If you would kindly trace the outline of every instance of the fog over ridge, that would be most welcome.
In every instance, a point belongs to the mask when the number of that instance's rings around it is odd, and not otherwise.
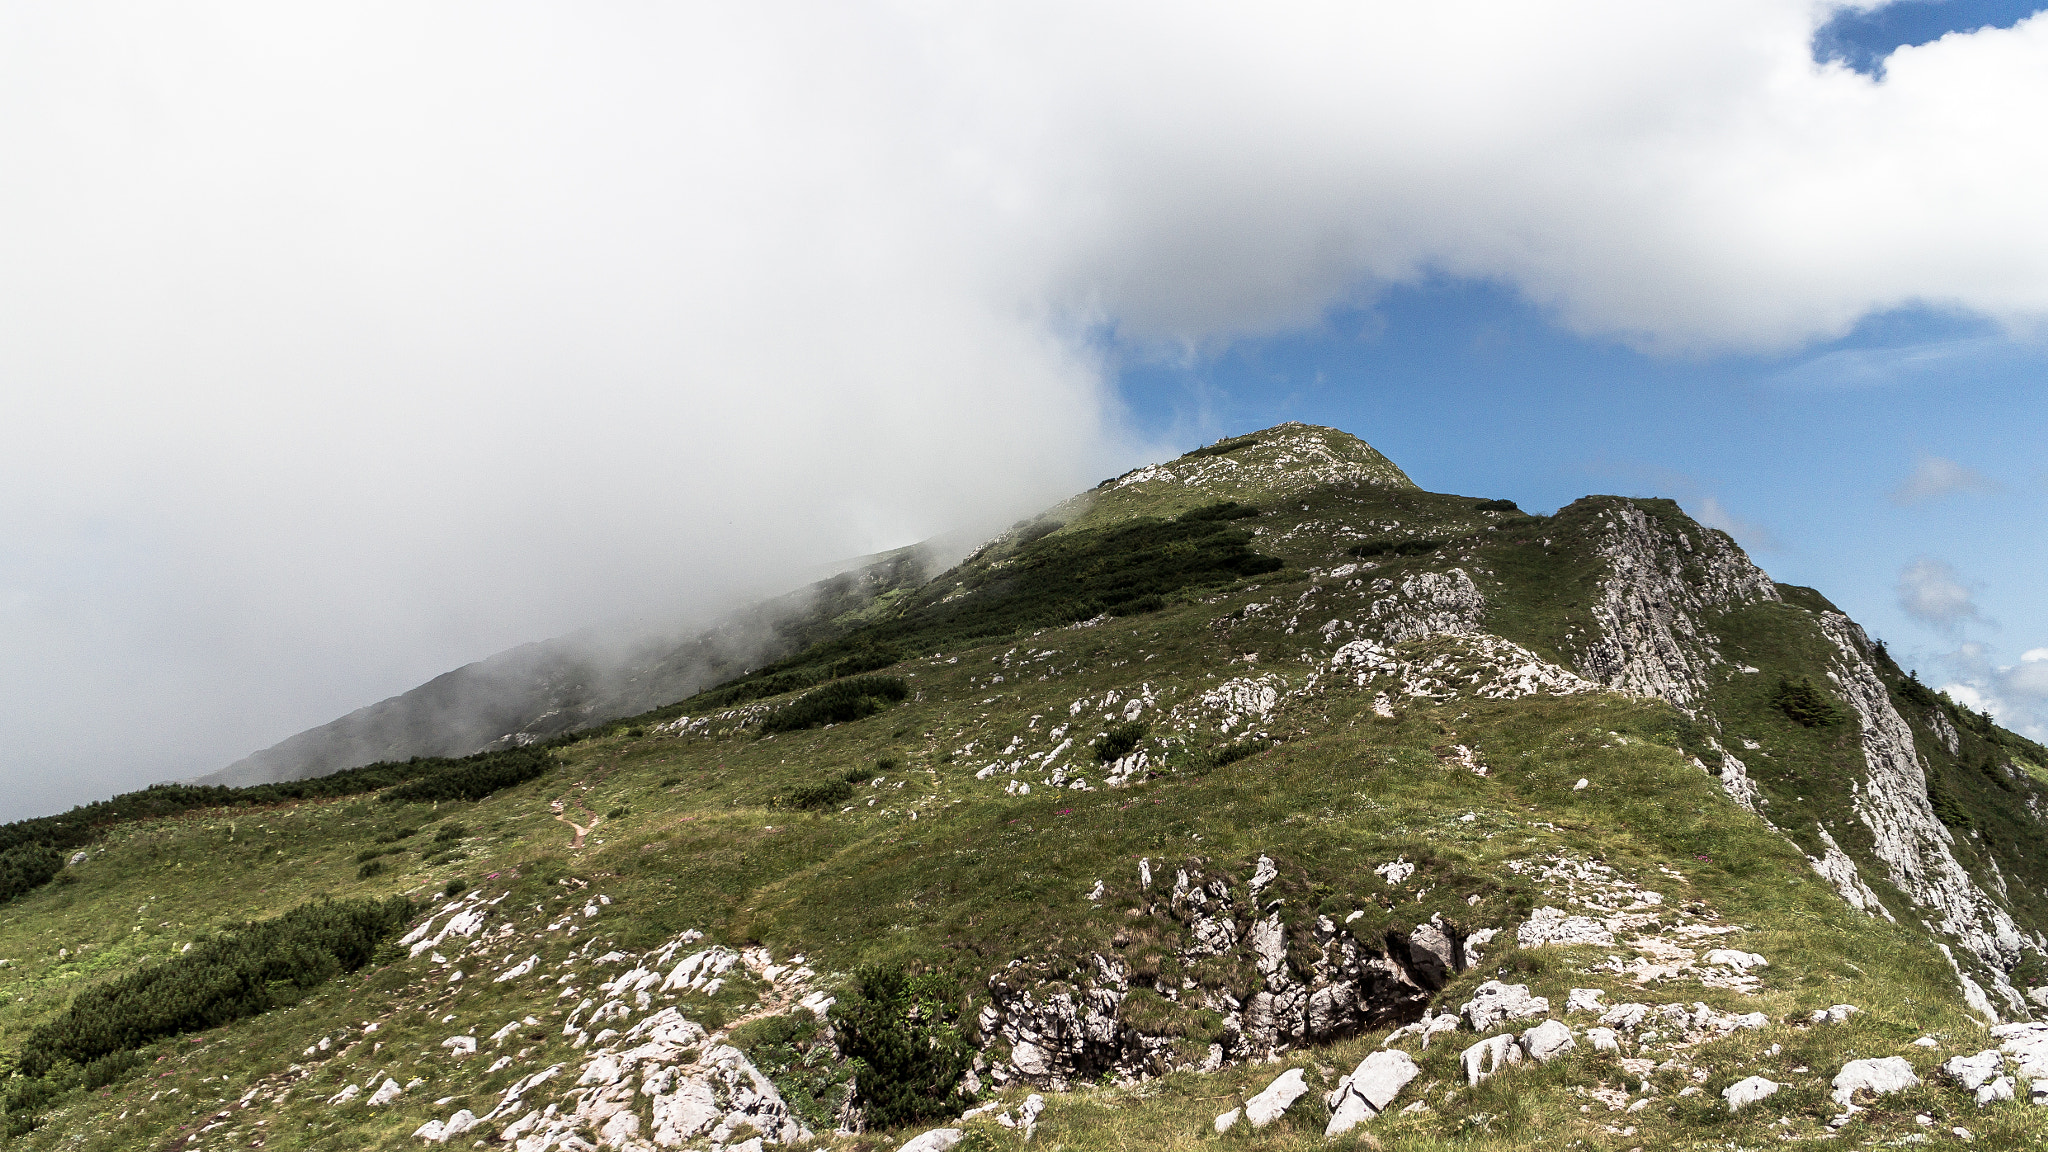
[[[1304,326],[1391,286],[1442,275],[1508,282],[1574,330],[1680,355],[1795,348],[1900,303],[1935,301],[2022,327],[2048,314],[2048,224],[2031,202],[2048,165],[2031,116],[2048,102],[2048,18],[1898,51],[1880,80],[1811,60],[1811,34],[1838,5],[1800,1],[1453,3],[946,6],[883,2],[728,5],[363,4],[325,11],[240,3],[13,6],[0,26],[0,422],[17,434],[0,464],[0,777],[6,818],[205,770],[495,651],[611,618],[677,621],[788,586],[787,573],[961,528],[987,531],[1168,448],[1127,431],[1105,357],[1106,336],[1165,353]]]

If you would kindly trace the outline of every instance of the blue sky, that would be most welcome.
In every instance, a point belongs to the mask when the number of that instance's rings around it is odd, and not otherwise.
[[[2023,657],[2048,658],[2048,343],[1964,309],[1908,306],[1867,315],[1847,335],[1767,355],[1651,355],[1615,339],[1582,336],[1509,285],[1432,276],[1384,291],[1370,305],[1335,310],[1313,328],[1201,350],[1162,353],[1156,342],[1106,340],[1127,417],[1142,435],[1186,442],[1293,419],[1340,427],[1371,441],[1428,488],[1515,499],[1530,510],[1550,511],[1588,492],[1668,497],[1736,537],[1777,581],[1818,587],[1928,679],[2048,740],[2048,701]],[[1838,14],[1814,35],[1813,54],[1881,79],[1890,53],[1953,33],[2010,26],[2042,6],[2008,0],[1917,0]]]
[[[1339,427],[1368,439],[1428,488],[1515,500],[1527,509],[1549,511],[1590,492],[1667,497],[1735,535],[1777,581],[1818,587],[1930,679],[1968,671],[1943,657],[1973,639],[2004,665],[2048,643],[2048,452],[2048,350],[1966,317],[1914,311],[1873,318],[1846,338],[1776,357],[1664,358],[1573,335],[1507,290],[1472,283],[1436,282],[1391,292],[1376,308],[1338,313],[1315,331],[1240,343],[1217,355],[1167,362],[1142,350],[1123,349],[1119,379],[1131,420],[1148,434],[1187,442],[1293,419]],[[1977,615],[1937,625],[1900,607],[1901,571],[1925,556],[1949,564],[1972,594]],[[1951,461],[1983,478],[1907,500],[1899,491],[1928,457]]]

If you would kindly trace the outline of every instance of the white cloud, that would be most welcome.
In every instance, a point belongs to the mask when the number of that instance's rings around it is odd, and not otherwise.
[[[1694,500],[1687,500],[1688,510],[1695,520],[1708,527],[1722,530],[1751,550],[1772,551],[1779,547],[1777,540],[1765,526],[1735,516],[1716,496],[1705,496]]]
[[[1987,648],[1967,642],[1943,659],[1961,675],[1941,688],[1960,703],[1992,716],[2001,724],[2038,742],[2048,742],[2048,648],[2028,649],[2016,664],[1998,665],[1992,661]]]
[[[1999,489],[1996,483],[1975,470],[1943,457],[1922,454],[1917,459],[1913,472],[1888,495],[1893,503],[1903,506],[1931,502],[1954,494],[1995,492]]]
[[[0,13],[0,422],[0,685],[8,793],[60,776],[71,794],[204,768],[491,648],[619,612],[756,588],[778,571],[1035,504],[1124,462],[1090,336],[1102,330],[1195,348],[1300,324],[1394,284],[1440,275],[1510,283],[1574,328],[1666,350],[1775,349],[1842,332],[1867,312],[1923,301],[2016,323],[2048,314],[2048,220],[2034,202],[2048,175],[2048,17],[1898,52],[1881,81],[1810,61],[1810,35],[1832,8],[1815,0],[1333,2],[946,5],[870,2],[661,5],[78,3]]]
[[[1897,588],[1899,606],[1911,617],[1944,633],[1956,634],[1965,622],[1982,620],[1972,592],[1962,581],[1960,575],[1949,565],[1936,559],[1923,557],[1902,568]]]

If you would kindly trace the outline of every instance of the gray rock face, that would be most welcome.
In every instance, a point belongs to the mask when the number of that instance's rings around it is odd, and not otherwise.
[[[1809,863],[1818,874],[1830,883],[1841,897],[1854,908],[1869,915],[1881,915],[1888,921],[1897,922],[1895,918],[1863,880],[1854,862],[1842,849],[1825,827],[1815,825],[1824,849],[1822,857],[1807,857]]]
[[[1333,1114],[1326,1128],[1326,1138],[1348,1131],[1360,1123],[1383,1112],[1395,1099],[1403,1088],[1419,1074],[1419,1069],[1412,1058],[1398,1050],[1384,1050],[1370,1055],[1326,1097]]]
[[[1973,1091],[1999,1075],[2003,1068],[2003,1056],[1997,1049],[1987,1049],[1973,1056],[1958,1056],[1945,1061],[1941,1067],[1943,1073],[1953,1078],[1965,1088]]]
[[[984,1045],[1008,1041],[1009,1057],[990,1071],[998,1086],[1019,1078],[1039,1087],[1063,1090],[1073,1083],[1104,1078],[1125,1082],[1201,1065],[1199,1058],[1179,1050],[1175,1036],[1145,1034],[1121,1018],[1121,1006],[1136,989],[1224,1017],[1224,1036],[1210,1056],[1214,1062],[1262,1059],[1309,1044],[1420,1019],[1431,995],[1466,965],[1461,941],[1442,923],[1423,924],[1407,937],[1390,936],[1383,948],[1369,947],[1325,917],[1291,924],[1280,907],[1255,916],[1246,882],[1266,872],[1264,866],[1237,883],[1194,860],[1177,869],[1173,886],[1154,909],[1185,927],[1182,961],[1216,958],[1241,964],[1256,975],[1255,989],[1241,999],[1223,988],[1155,986],[1114,955],[1094,955],[1079,976],[1020,961],[990,978],[990,1000],[976,1021]]]
[[[1708,530],[1693,534],[1665,529],[1634,501],[1614,500],[1605,511],[1605,533],[1598,550],[1610,566],[1591,611],[1601,631],[1578,659],[1579,671],[1607,688],[1662,698],[1689,711],[1707,694],[1709,669],[1723,661],[1702,621],[1707,611],[1759,600],[1780,600],[1773,582],[1726,536]]]
[[[1405,578],[1398,587],[1398,594],[1375,601],[1370,614],[1379,625],[1384,643],[1391,644],[1431,636],[1464,634],[1476,631],[1484,612],[1484,597],[1465,570],[1454,568],[1444,572],[1423,572]]]
[[[1950,850],[1952,836],[1933,814],[1924,772],[1909,726],[1897,711],[1868,657],[1871,645],[1860,627],[1843,615],[1823,613],[1819,625],[1838,650],[1833,686],[1856,712],[1862,727],[1862,745],[1868,774],[1855,790],[1854,809],[1874,838],[1873,852],[1886,866],[1889,880],[1935,918],[1937,929],[1958,939],[1985,963],[2003,972],[2018,962],[2025,940],[2005,910],[1978,886]]]

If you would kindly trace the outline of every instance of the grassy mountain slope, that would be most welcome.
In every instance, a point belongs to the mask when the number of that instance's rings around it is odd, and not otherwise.
[[[419,1147],[465,1113],[486,1118],[448,1144],[646,1147],[765,1141],[882,1149],[957,1115],[962,1094],[999,1105],[960,1124],[977,1148],[1020,1145],[1028,1094],[1045,1094],[1031,1142],[1077,1148],[1246,1143],[1441,1148],[1760,1146],[1790,1138],[1892,1140],[1964,1127],[1985,1147],[2026,1147],[2048,1136],[2048,1111],[2019,1100],[1980,1106],[1935,1066],[1997,1045],[1937,944],[1946,944],[2001,1017],[2023,1012],[1998,987],[2040,985],[2042,751],[1915,685],[1813,592],[1770,585],[1728,541],[1660,502],[1592,498],[1540,519],[1485,500],[1421,492],[1362,442],[1293,424],[1125,476],[993,541],[950,573],[814,635],[812,647],[698,696],[554,745],[544,773],[468,800],[380,793],[189,810],[101,827],[86,859],[0,909],[0,1060],[35,1069],[44,1034],[88,988],[183,956],[185,945],[319,901],[411,896],[426,912],[361,968],[333,967],[262,1014],[148,1043],[123,1062],[6,1081],[20,1148]],[[1325,1090],[1383,1042],[1413,1055],[1420,1072],[1383,1116],[1327,1142]],[[1460,1053],[1547,1018],[1569,1026],[1575,1048],[1469,1085]],[[1899,1056],[1925,1083],[1842,1116],[1827,1082],[1848,1059]],[[1471,1004],[1496,979],[1549,1000],[1538,1016],[1422,1036],[1406,1026]],[[1210,1123],[1290,1068],[1316,1090],[1259,1133]],[[1893,715],[1926,765],[1918,801],[1895,785]],[[1731,1114],[1720,1090],[1752,1074],[1783,1085],[1767,1102]],[[905,1043],[853,1065],[832,1047],[876,1029]],[[834,1136],[890,1098],[899,1128]],[[1595,1050],[1603,1009],[1636,1003],[1613,1019],[1615,1050]],[[943,1064],[946,1090],[890,1091]],[[1574,988],[1604,993],[1594,1011],[1568,1011]],[[767,732],[815,713],[857,719]],[[1842,1003],[1860,1010],[1834,1023],[1810,1015]]]
[[[588,632],[525,645],[446,673],[414,689],[298,734],[201,779],[199,783],[237,786],[305,778],[376,762],[418,756],[456,756],[543,739],[647,710],[723,680],[748,667],[802,649],[849,617],[925,581],[937,563],[931,549],[915,545],[873,558],[850,570],[729,616],[716,625],[681,636],[642,636],[625,643]]]

